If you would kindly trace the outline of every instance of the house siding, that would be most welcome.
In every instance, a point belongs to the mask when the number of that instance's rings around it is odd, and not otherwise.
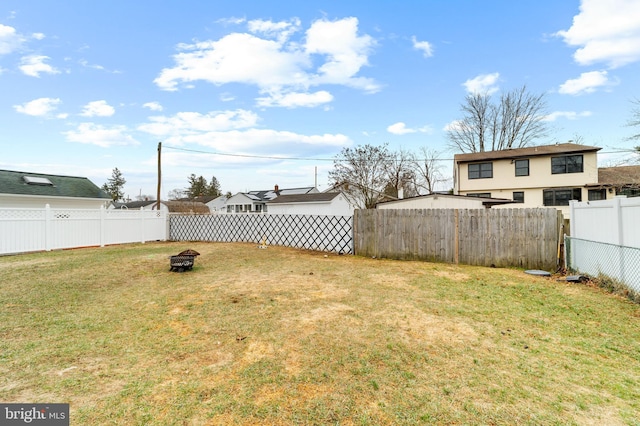
[[[491,197],[513,199],[513,192],[524,192],[524,203],[519,203],[508,207],[532,208],[549,207],[544,205],[543,192],[548,189],[580,188],[582,201],[588,200],[588,186],[598,183],[597,151],[592,149],[585,152],[572,150],[565,152],[553,152],[542,155],[522,156],[514,157],[511,152],[504,152],[509,158],[484,158],[469,162],[462,162],[458,160],[455,164],[456,174],[454,193],[461,195],[466,195],[476,193],[490,193]],[[583,172],[552,174],[551,158],[568,155],[583,155]],[[480,162],[491,162],[493,166],[493,178],[468,179],[468,165]],[[516,176],[515,165],[515,159],[529,159],[529,176]],[[551,206],[562,211],[567,218],[570,213],[569,206]],[[505,208],[505,206],[496,206],[496,208]]]

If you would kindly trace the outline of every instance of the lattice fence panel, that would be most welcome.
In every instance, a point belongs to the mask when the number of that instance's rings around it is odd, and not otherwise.
[[[170,215],[169,234],[169,239],[177,241],[255,242],[260,244],[264,239],[268,245],[276,245],[340,253],[353,253],[352,217],[348,216],[240,214],[239,214],[222,214],[218,215]]]

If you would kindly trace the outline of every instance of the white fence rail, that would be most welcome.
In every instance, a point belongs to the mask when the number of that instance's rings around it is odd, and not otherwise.
[[[167,213],[162,211],[136,210],[78,209],[55,209],[48,206],[44,208],[0,208],[0,255],[5,254],[93,246],[162,240],[167,240]]]
[[[627,198],[617,197],[611,200],[581,202],[571,201],[570,206],[571,228],[570,233],[573,238],[630,247],[640,248],[640,225],[637,220],[640,216],[640,197]]]

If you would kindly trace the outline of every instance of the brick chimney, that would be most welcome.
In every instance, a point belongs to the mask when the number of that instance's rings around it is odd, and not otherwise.
[[[274,187],[274,192],[278,193],[279,189],[279,186],[276,184]]]

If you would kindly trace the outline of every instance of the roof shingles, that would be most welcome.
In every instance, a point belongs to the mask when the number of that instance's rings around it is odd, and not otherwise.
[[[84,177],[77,177],[24,172],[4,170],[0,170],[0,194],[63,197],[102,199],[109,200],[110,196],[88,179]],[[32,184],[28,184],[23,177],[28,176],[48,179],[53,185]]]

